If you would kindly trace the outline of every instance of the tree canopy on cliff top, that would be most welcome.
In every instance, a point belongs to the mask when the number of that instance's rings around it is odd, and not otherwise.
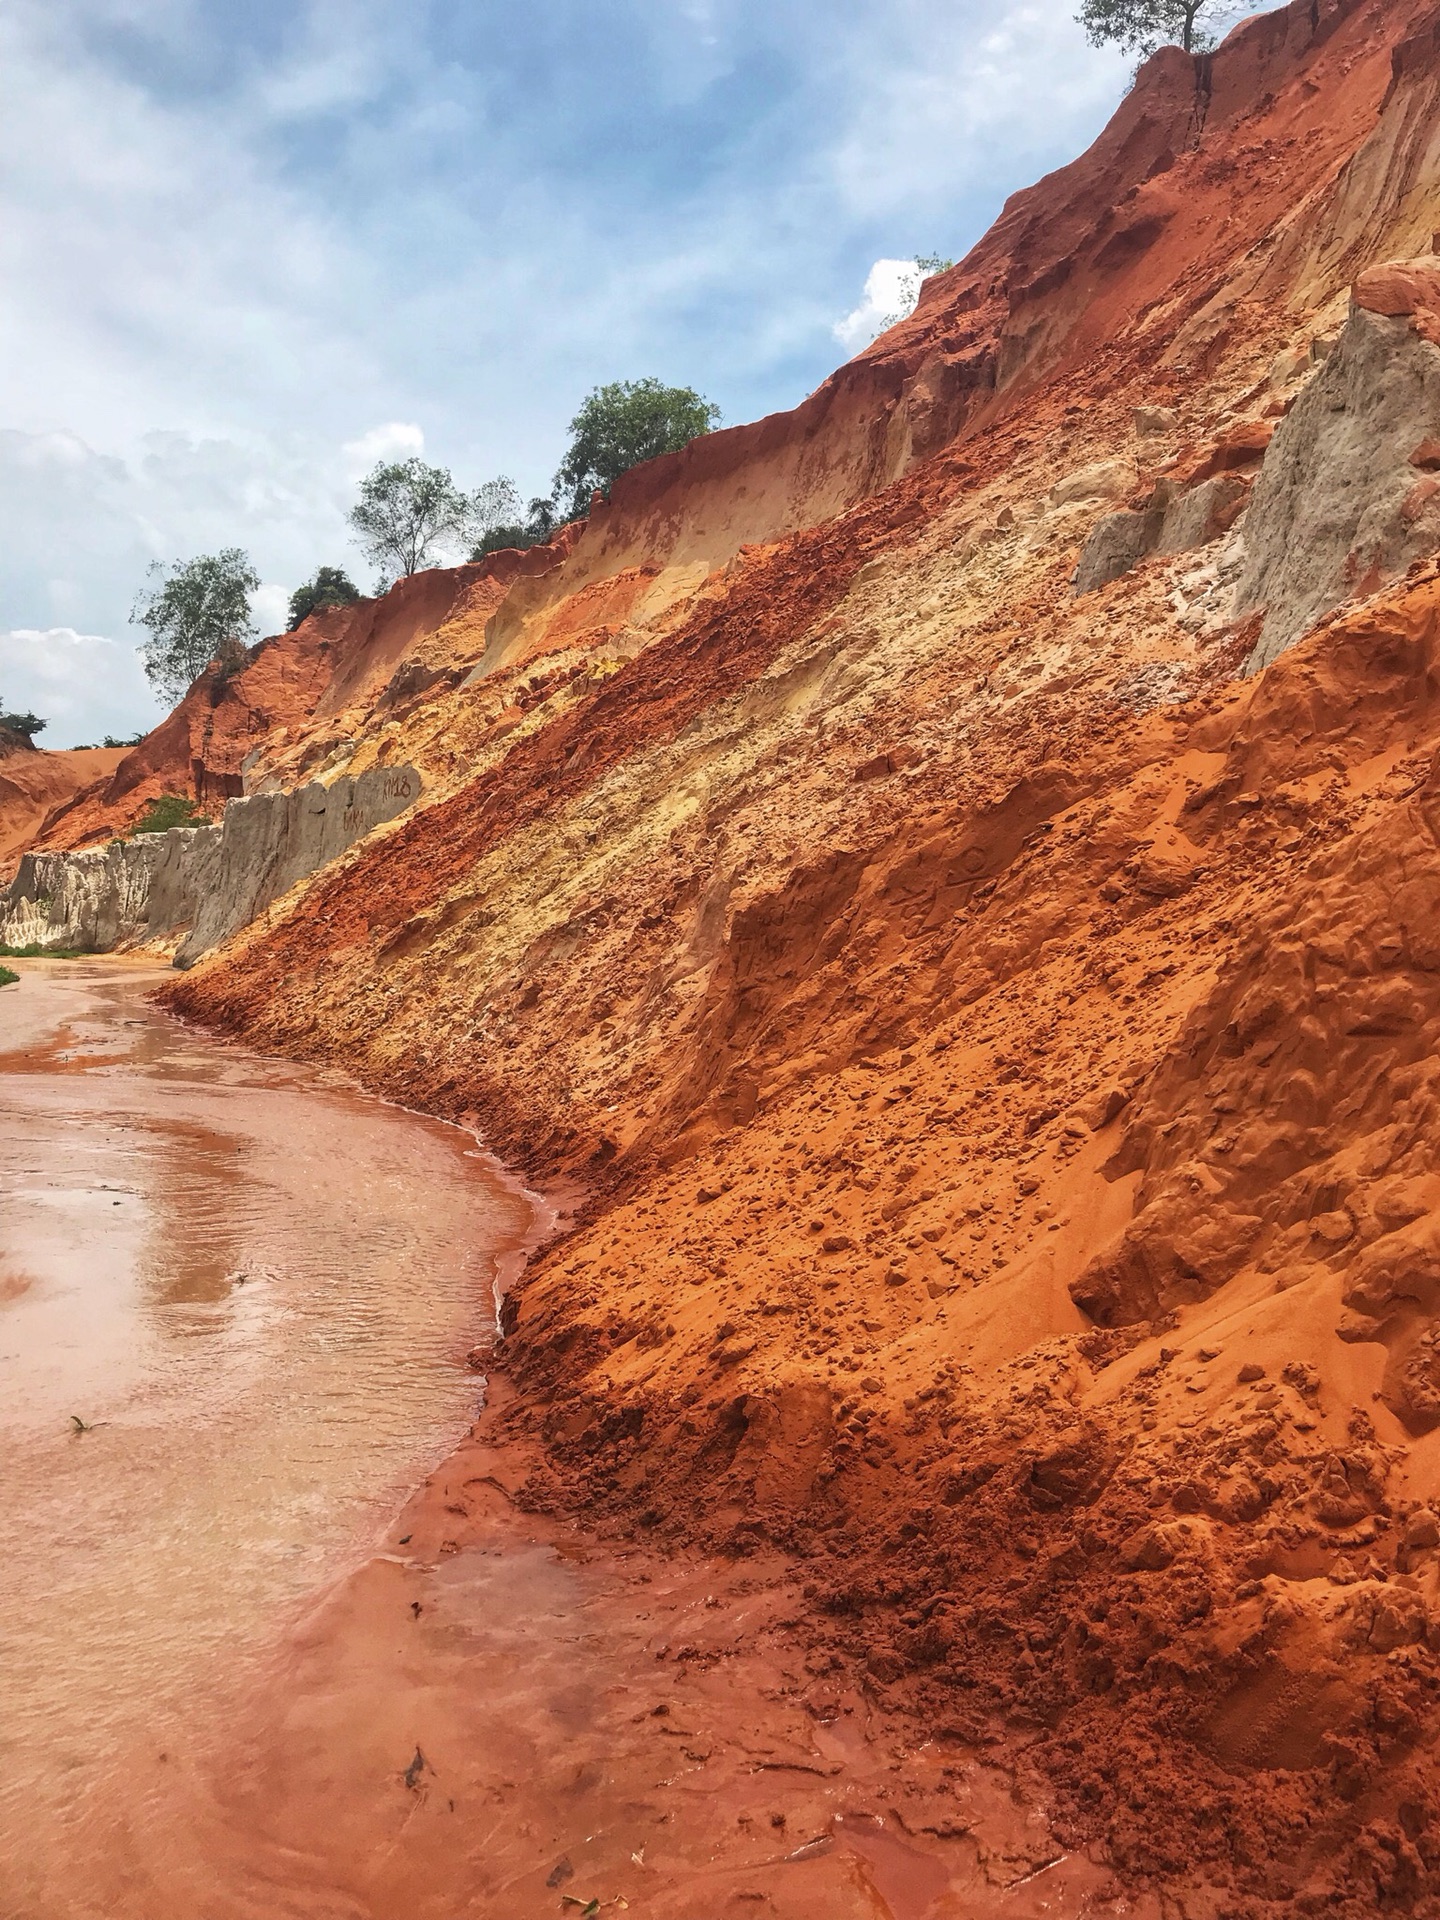
[[[348,520],[367,558],[377,570],[381,592],[394,581],[443,562],[446,548],[467,550],[474,561],[501,547],[524,547],[548,539],[562,520],[587,515],[595,491],[607,495],[615,478],[640,462],[682,447],[720,424],[720,409],[691,388],[667,387],[655,377],[600,386],[589,395],[570,424],[571,443],[555,479],[554,495],[532,500],[526,510],[512,481],[503,474],[467,495],[447,468],[432,466],[417,457],[377,465],[363,482]],[[299,590],[292,604],[292,627],[296,609],[307,589]]]
[[[551,497],[541,496],[531,500],[524,519],[517,518],[498,521],[481,534],[470,554],[471,562],[478,562],[492,552],[508,549],[523,549],[549,541],[558,524],[556,501]]]
[[[229,669],[239,664],[255,631],[248,598],[260,585],[259,577],[243,549],[231,548],[184,563],[177,561],[168,570],[157,560],[148,570],[160,583],[137,596],[129,619],[149,630],[149,637],[140,647],[146,674],[156,689],[173,702],[181,698],[198,675],[214,661]]]
[[[448,470],[412,457],[404,461],[379,463],[361,483],[360,497],[348,517],[361,548],[378,573],[381,591],[396,578],[405,578],[427,566],[438,549],[462,539],[469,525],[470,502]]]
[[[290,599],[288,609],[288,630],[293,631],[312,613],[330,607],[353,604],[360,598],[359,591],[343,569],[321,565],[311,579],[295,590]]]
[[[29,711],[7,711],[2,697],[0,699],[0,728],[21,736],[33,744],[34,736],[47,727],[48,721]]]
[[[380,588],[438,563],[445,549],[465,551],[496,527],[519,520],[522,509],[513,481],[502,475],[467,495],[457,484],[449,470],[412,457],[404,461],[378,464],[361,484],[359,501],[349,514],[349,522],[368,560],[378,570]]]
[[[573,519],[589,512],[592,494],[597,491],[607,496],[614,481],[631,467],[666,452],[676,451],[720,425],[720,409],[693,389],[669,387],[653,377],[602,385],[589,395],[570,424],[572,441],[555,479],[557,497]]]
[[[1240,10],[1240,0],[1083,0],[1077,18],[1092,45],[1101,46],[1108,43],[1144,57],[1166,44],[1180,45],[1186,52],[1205,52],[1217,45],[1219,25]]]

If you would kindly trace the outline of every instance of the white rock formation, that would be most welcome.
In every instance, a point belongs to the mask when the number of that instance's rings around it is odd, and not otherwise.
[[[413,767],[376,767],[354,778],[230,800],[220,825],[177,829],[71,853],[27,853],[8,894],[0,898],[0,944],[97,952],[180,940],[174,963],[184,968],[247,924],[293,886],[340,855],[377,826],[396,817],[419,797],[422,782]]]

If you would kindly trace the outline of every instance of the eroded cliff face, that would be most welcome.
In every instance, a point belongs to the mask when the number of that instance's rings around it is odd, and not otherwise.
[[[10,735],[0,728],[0,875],[13,865],[18,854],[35,841],[47,816],[70,801],[78,792],[110,776],[124,756],[124,749],[38,750],[20,736]]]
[[[174,711],[137,748],[105,757],[103,775],[68,793],[31,829],[27,844],[50,851],[90,846],[129,831],[161,794],[180,794],[217,813],[228,799],[251,793],[294,789],[311,778],[363,773],[374,765],[401,765],[397,719],[422,697],[459,684],[484,652],[486,620],[517,580],[536,568],[553,567],[574,533],[567,528],[546,548],[493,555],[480,565],[422,573],[402,581],[387,596],[313,614],[297,630],[259,642],[238,672],[212,669],[200,677]]]
[[[139,947],[170,954],[182,969],[264,913],[274,902],[414,804],[424,784],[413,767],[385,767],[289,790],[277,790],[228,801],[218,823],[146,833],[79,850],[27,852],[8,891],[0,895],[0,946],[94,953]]]
[[[176,983],[173,1004],[266,1046],[339,1062],[403,1101],[469,1120],[531,1175],[578,1189],[574,1227],[533,1265],[510,1308],[511,1427],[544,1449],[527,1498],[624,1531],[797,1555],[809,1573],[807,1696],[818,1715],[845,1685],[953,1742],[1008,1750],[1050,1798],[1060,1834],[1197,1915],[1440,1910],[1440,1189],[1432,1172],[1440,1117],[1440,583],[1426,441],[1438,435],[1428,249],[1440,219],[1440,11],[1352,2],[1293,6],[1243,25],[1211,60],[1158,55],[1092,153],[1020,197],[921,308],[793,414],[718,436],[625,478],[610,504],[507,582],[464,569],[426,592],[495,596],[444,616],[279,733],[258,732],[247,778],[406,756],[426,774],[427,802]]]
[[[610,502],[541,549],[493,555],[482,566],[417,575],[380,601],[323,613],[263,645],[241,675],[205,677],[170,718],[106,780],[45,822],[39,845],[89,845],[127,827],[158,792],[182,791],[203,802],[407,753],[433,786],[473,776],[477,758],[524,714],[548,718],[748,569],[751,553],[876,499],[899,476],[916,474],[908,518],[928,499],[976,483],[1004,445],[994,434],[1017,411],[1049,433],[1065,405],[1033,412],[1038,393],[1071,396],[1070,441],[1131,460],[1131,480],[1153,477],[1225,413],[1219,383],[1266,371],[1271,356],[1303,354],[1338,329],[1350,283],[1368,265],[1429,249],[1440,160],[1435,24],[1428,1],[1313,0],[1249,21],[1213,60],[1162,50],[1089,153],[1011,200],[993,230],[952,270],[929,281],[918,313],[855,357],[794,412],[716,433],[621,477]],[[1176,413],[1175,434],[1153,436],[1135,458],[1119,411],[1080,430],[1079,413],[1130,388]],[[1042,466],[1042,489],[1054,479],[1058,443]]]

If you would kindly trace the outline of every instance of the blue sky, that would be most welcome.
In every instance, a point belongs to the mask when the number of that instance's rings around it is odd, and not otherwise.
[[[528,494],[548,487],[574,408],[595,383],[650,374],[700,388],[732,423],[795,404],[864,338],[864,285],[876,261],[934,252],[960,257],[1010,194],[1088,145],[1120,98],[1128,62],[1088,49],[1061,0],[533,0],[527,6],[470,0],[5,0],[0,38],[0,698],[51,715],[50,746],[132,729],[155,719],[125,618],[148,565],[236,543],[249,549],[265,582],[256,612],[274,631],[290,589],[322,562],[365,573],[343,526],[355,480],[379,455],[421,449],[469,487],[504,471]]]

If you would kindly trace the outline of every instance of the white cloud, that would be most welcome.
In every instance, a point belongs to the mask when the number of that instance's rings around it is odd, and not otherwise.
[[[347,478],[355,482],[372,470],[377,463],[403,460],[424,455],[425,437],[420,426],[414,423],[392,422],[371,429],[343,447]]]
[[[289,599],[293,590],[277,584],[263,582],[251,597],[252,615],[262,635],[270,635],[284,631],[288,624]]]
[[[256,75],[253,94],[266,112],[278,120],[308,119],[359,109],[384,92],[385,66],[380,45],[372,35],[356,30],[354,0],[343,0],[347,18],[340,18],[341,6],[332,3],[314,6],[308,17],[297,10],[300,44],[281,53],[272,66]]]
[[[884,258],[875,261],[866,277],[862,301],[831,329],[836,338],[853,353],[868,344],[891,319],[903,317],[913,309],[918,291],[918,272],[914,258],[904,260]]]
[[[0,549],[0,616],[11,632],[0,655],[0,689],[11,699],[11,674],[18,671],[35,690],[28,703],[52,720],[45,744],[62,745],[151,724],[157,713],[134,659],[138,631],[128,624],[129,610],[152,562],[172,563],[232,545],[249,551],[265,584],[254,597],[255,618],[262,634],[284,629],[290,592],[320,564],[339,564],[359,575],[344,516],[351,494],[344,451],[260,436],[203,439],[175,432],[146,435],[130,458],[98,451],[71,433],[30,434],[0,430],[0,520],[8,534]]]
[[[949,7],[938,24],[927,0],[902,0],[898,19],[883,9],[861,15],[849,52],[852,62],[868,62],[868,76],[828,153],[833,188],[850,219],[903,218],[927,222],[914,241],[916,252],[959,256],[964,236],[940,228],[977,189],[994,196],[987,221],[1010,191],[1028,184],[1040,170],[1080,151],[1118,102],[1125,63],[1120,55],[1087,48],[1073,25],[1073,0],[972,0],[963,10]]]
[[[48,747],[98,743],[107,733],[121,738],[156,725],[164,710],[152,695],[135,648],[100,635],[79,632],[69,626],[44,629],[14,629],[0,634],[0,695],[8,709],[36,712],[50,723],[40,743]]]

